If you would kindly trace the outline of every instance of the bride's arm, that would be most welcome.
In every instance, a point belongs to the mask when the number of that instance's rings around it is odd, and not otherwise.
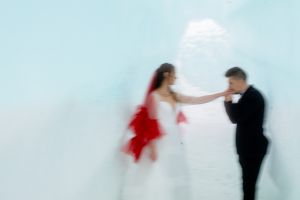
[[[149,145],[150,149],[150,158],[152,161],[156,161],[158,156],[157,150],[156,143],[155,141],[151,141]]]
[[[228,94],[228,91],[224,91],[226,92],[215,93],[215,94],[201,96],[197,97],[193,96],[188,96],[177,93],[176,94],[176,98],[178,102],[185,104],[193,104],[191,105],[198,104],[202,104],[210,102],[220,97],[224,96]]]
[[[148,113],[150,118],[153,119],[157,119],[157,103],[158,105],[157,99],[154,93],[152,92],[148,97],[146,103],[146,104],[148,108]],[[149,143],[150,153],[150,158],[152,161],[156,161],[158,156],[156,144],[156,142],[157,141],[153,140]]]
[[[148,113],[150,118],[153,119],[157,119],[157,106],[158,104],[157,99],[153,91],[152,93],[150,93],[147,99],[146,104],[146,105],[148,109]]]

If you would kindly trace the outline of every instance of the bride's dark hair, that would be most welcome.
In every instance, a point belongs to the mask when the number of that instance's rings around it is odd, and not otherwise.
[[[168,72],[169,73],[173,72],[174,70],[175,72],[175,68],[174,65],[173,65],[169,63],[165,63],[161,64],[159,68],[156,70],[156,74],[154,84],[154,89],[156,89],[160,87],[165,78],[164,73]]]

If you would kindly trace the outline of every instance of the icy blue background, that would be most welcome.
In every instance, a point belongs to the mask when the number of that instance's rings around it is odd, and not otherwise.
[[[236,65],[242,66],[250,74],[250,82],[262,90],[268,100],[267,134],[272,139],[272,147],[266,171],[273,186],[267,187],[262,197],[266,199],[274,199],[274,193],[278,199],[294,200],[299,199],[300,138],[299,133],[300,106],[299,101],[300,72],[298,56],[300,52],[299,2],[295,0],[282,1],[278,0],[192,0],[186,1],[174,0],[130,1],[118,0],[104,1],[88,0],[16,1],[12,0],[0,3],[0,179],[0,196],[1,200],[37,199],[62,200],[73,199],[101,199],[112,200],[117,198],[118,180],[123,172],[110,168],[116,165],[114,154],[127,121],[135,106],[141,101],[150,77],[154,69],[163,62],[172,62],[178,66],[178,71],[190,86],[196,86],[208,92],[223,90],[226,86],[226,81],[223,75],[227,68]],[[196,29],[200,30],[190,37],[190,32]]]

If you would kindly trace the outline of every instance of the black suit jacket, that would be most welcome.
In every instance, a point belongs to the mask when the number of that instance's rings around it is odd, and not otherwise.
[[[263,128],[265,108],[265,102],[263,97],[261,93],[252,86],[250,86],[237,103],[229,102],[225,102],[225,108],[228,115],[233,124],[234,123],[237,124],[236,131],[236,143],[237,153],[242,156],[257,156],[265,154],[267,150],[268,142],[267,138],[263,134],[264,130]]]

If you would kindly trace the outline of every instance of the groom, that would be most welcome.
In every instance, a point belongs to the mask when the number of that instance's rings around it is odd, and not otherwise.
[[[237,103],[232,103],[232,95],[225,96],[225,102],[224,102],[226,111],[232,123],[237,124],[236,129],[236,146],[240,164],[242,171],[242,175],[244,200],[255,200],[255,194],[256,184],[262,162],[266,154],[268,145],[268,141],[263,132],[263,126],[265,107],[265,102],[261,93],[252,86],[247,84],[247,75],[240,67],[233,67],[227,71],[225,75],[228,79],[229,85],[229,89],[234,93],[242,95]]]

